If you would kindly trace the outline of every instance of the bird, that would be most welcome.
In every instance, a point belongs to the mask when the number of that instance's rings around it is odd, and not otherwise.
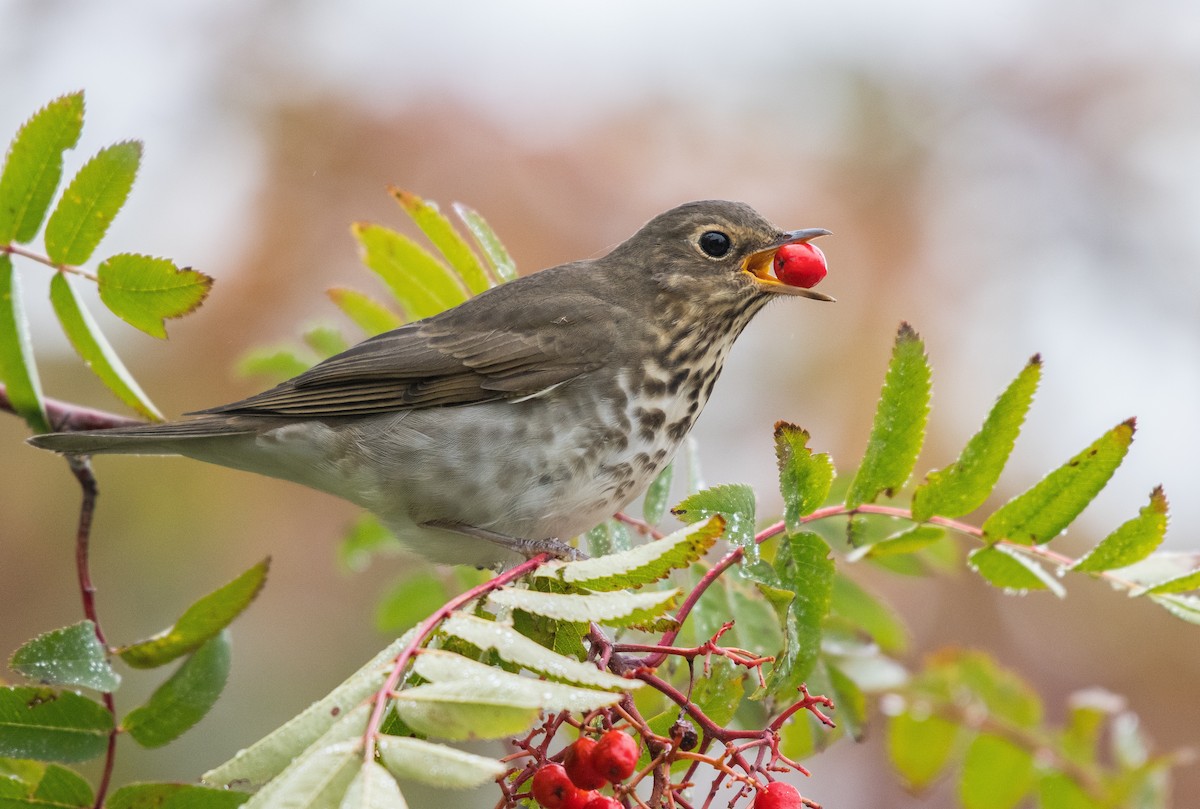
[[[189,413],[180,421],[38,435],[28,439],[36,447],[74,455],[122,454],[176,455],[291,481],[343,498],[375,514],[406,548],[435,563],[505,569],[542,552],[566,559],[582,555],[568,541],[622,510],[645,490],[671,460],[708,400],[732,345],[757,312],[780,296],[834,301],[822,292],[782,282],[770,273],[776,250],[828,234],[823,228],[783,231],[744,203],[710,200],[685,203],[654,217],[628,239],[601,257],[561,264],[496,286],[446,311],[372,337],[266,391],[235,402]]]

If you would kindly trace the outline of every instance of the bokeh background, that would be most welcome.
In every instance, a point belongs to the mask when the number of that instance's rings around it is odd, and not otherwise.
[[[764,514],[776,510],[770,424],[781,417],[801,424],[848,470],[861,455],[895,327],[907,319],[924,335],[935,369],[934,412],[920,471],[948,464],[1001,390],[1035,351],[1046,357],[1045,379],[1001,490],[1014,495],[1122,419],[1139,415],[1138,441],[1111,485],[1061,544],[1075,553],[1133,514],[1160,481],[1172,499],[1171,548],[1200,547],[1200,426],[1200,8],[1189,0],[1043,0],[779,2],[418,3],[405,0],[73,3],[65,0],[11,0],[0,5],[0,134],[6,140],[32,111],[56,95],[82,87],[89,103],[83,139],[67,170],[105,144],[136,136],[148,146],[137,187],[102,248],[164,254],[218,278],[210,301],[160,343],[104,317],[113,340],[162,410],[172,415],[249,394],[262,384],[231,371],[249,348],[293,339],[302,324],[345,325],[322,292],[336,283],[374,290],[347,229],[357,220],[405,224],[384,189],[392,183],[444,204],[462,200],[484,213],[525,271],[604,252],[658,211],[691,198],[744,199],[785,227],[826,227],[833,306],[792,301],[769,308],[742,337],[697,431],[708,482],[755,482]],[[375,596],[405,568],[401,558],[349,576],[334,566],[335,541],[355,514],[347,504],[285,484],[180,460],[104,458],[97,463],[102,495],[94,542],[100,609],[111,638],[133,640],[156,630],[192,600],[269,553],[275,560],[267,591],[235,627],[235,669],[225,698],[196,730],[163,751],[123,750],[117,778],[192,778],[308,705],[385,643],[371,622]],[[1004,596],[968,575],[918,580],[865,573],[909,618],[915,639],[909,662],[944,644],[984,646],[1035,682],[1055,718],[1072,690],[1098,685],[1124,695],[1163,749],[1198,742],[1200,666],[1196,629],[1090,582],[1068,580],[1069,598]],[[18,420],[0,418],[0,650],[79,617],[71,545],[78,494],[61,461],[26,447]],[[920,799],[904,794],[886,767],[878,726],[864,745],[842,744],[814,759],[804,791],[830,807],[954,805],[947,785]],[[50,395],[112,409],[118,406],[78,366],[52,323],[39,267],[24,265],[43,379]],[[1178,772],[1177,806],[1192,805],[1200,783],[1195,767]],[[126,710],[152,687],[135,675],[117,698]]]

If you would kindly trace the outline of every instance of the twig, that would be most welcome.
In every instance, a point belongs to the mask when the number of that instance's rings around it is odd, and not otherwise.
[[[146,423],[142,420],[120,415],[46,397],[43,402],[51,426],[57,431],[64,432],[130,426]],[[16,412],[7,394],[6,387],[0,383],[0,411],[12,413]]]

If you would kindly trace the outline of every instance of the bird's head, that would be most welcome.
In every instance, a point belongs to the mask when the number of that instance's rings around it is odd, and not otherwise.
[[[742,295],[751,292],[797,296],[832,302],[832,296],[779,279],[773,272],[775,254],[785,245],[802,244],[830,232],[819,228],[788,231],[781,230],[744,203],[714,200],[685,203],[657,216],[615,250],[614,254],[640,259],[639,263],[662,288],[682,292],[734,291]]]

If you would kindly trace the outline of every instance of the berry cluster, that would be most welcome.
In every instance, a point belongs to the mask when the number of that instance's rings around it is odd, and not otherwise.
[[[596,790],[608,783],[617,784],[630,777],[635,770],[638,757],[638,744],[631,736],[616,730],[609,730],[596,741],[583,736],[565,749],[563,757],[564,764],[546,763],[533,774],[531,792],[538,804],[546,809],[623,809],[615,798],[599,794]]]

